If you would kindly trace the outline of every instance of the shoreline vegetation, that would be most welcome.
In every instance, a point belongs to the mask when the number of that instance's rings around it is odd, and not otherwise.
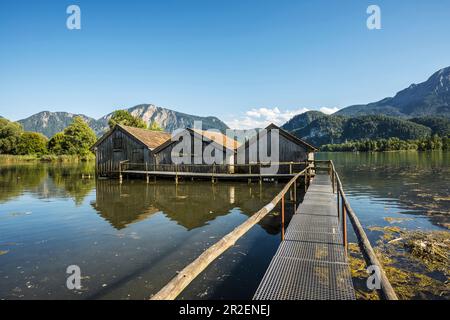
[[[402,140],[397,138],[379,139],[374,140],[372,139],[366,139],[354,141],[350,141],[339,144],[327,144],[320,147],[320,151],[325,152],[380,152],[403,151],[427,151],[446,150],[450,150],[450,137],[440,137],[434,134],[434,136],[426,138],[414,140]]]
[[[82,117],[77,116],[73,118],[73,122],[62,131],[49,138],[39,133],[27,131],[24,131],[20,124],[0,117],[0,164],[10,163],[31,162],[46,162],[71,163],[92,161],[96,160],[91,148],[97,140],[97,136]],[[149,126],[141,119],[132,115],[128,112],[124,110],[116,110],[108,121],[109,128],[113,128],[117,124],[121,124],[145,129],[155,131],[160,131],[164,130],[155,122],[152,122]]]
[[[448,284],[450,277],[448,266],[450,259],[449,251],[450,241],[449,233],[445,231],[425,231],[409,230],[396,226],[387,226],[383,227],[374,226],[367,228],[372,232],[378,232],[380,236],[374,247],[376,254],[383,265],[385,271],[400,300],[435,298],[444,299],[448,296],[450,288]],[[367,273],[364,258],[357,244],[349,243],[349,259],[353,278],[356,284],[357,298],[363,300],[379,300],[378,295],[371,291],[364,285],[367,279]]]
[[[78,156],[80,155],[54,155],[50,154],[44,155],[16,155],[0,154],[0,164],[30,163],[36,162],[45,163],[70,163],[87,162],[91,162],[95,161],[95,157],[92,153],[92,155]]]

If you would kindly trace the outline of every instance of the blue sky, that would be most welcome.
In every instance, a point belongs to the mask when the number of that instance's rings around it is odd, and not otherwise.
[[[424,81],[437,70],[450,65],[450,2],[440,0],[418,1],[339,0],[317,1],[212,0],[108,1],[1,0],[0,7],[0,114],[15,121],[42,110],[82,113],[97,118],[113,110],[143,103],[151,103],[186,113],[217,116],[236,126],[243,125],[247,121],[264,121],[274,117],[279,121],[305,109],[340,108],[353,104],[372,102],[391,95],[413,83]],[[66,9],[71,3],[81,7],[82,30],[67,30],[66,25]],[[380,5],[382,14],[382,30],[368,30],[366,26],[367,8],[371,4]]]

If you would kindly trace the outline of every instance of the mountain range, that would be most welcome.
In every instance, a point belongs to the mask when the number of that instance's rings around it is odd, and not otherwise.
[[[398,92],[394,97],[389,97],[373,103],[349,106],[331,115],[327,115],[318,111],[310,111],[295,116],[281,127],[317,146],[330,143],[340,143],[350,140],[355,140],[367,138],[375,139],[393,137],[404,139],[416,139],[433,134],[450,135],[450,66],[436,72],[425,82],[411,85],[407,88]],[[172,132],[179,128],[193,127],[194,121],[202,121],[203,129],[217,129],[223,132],[229,127],[217,117],[202,117],[179,112],[149,104],[141,104],[128,109],[130,113],[141,118],[148,124],[154,121],[160,125],[165,131]],[[99,136],[108,129],[108,121],[112,112],[98,119],[65,112],[55,112],[43,111],[19,121],[25,130],[39,132],[49,137],[62,130],[72,122],[73,117],[81,116]]]
[[[427,116],[441,116],[450,117],[450,66],[436,72],[426,81],[419,84],[412,84],[407,88],[399,92],[393,97],[389,97],[376,102],[363,105],[355,105],[344,108],[335,113],[335,115],[349,116],[376,115],[380,114],[397,117],[408,118]]]
[[[382,115],[366,115],[354,117],[348,117],[337,115],[328,115],[314,111],[310,111],[296,116],[281,127],[312,144],[320,147],[325,144],[331,144],[342,143],[348,141],[366,139],[386,139],[392,137],[396,137],[403,140],[412,140],[419,139],[436,134],[440,136],[446,136],[450,135],[450,118],[429,116],[406,119]]]
[[[160,107],[150,104],[141,104],[126,110],[132,114],[141,118],[148,124],[154,121],[158,123],[165,131],[172,132],[179,128],[193,127],[195,121],[202,121],[203,129],[217,129],[223,132],[229,127],[216,117],[202,117],[183,113]],[[49,137],[61,131],[71,123],[74,117],[79,116],[83,118],[96,133],[97,135],[101,135],[108,130],[108,121],[112,115],[112,112],[98,119],[95,119],[82,114],[74,114],[66,112],[58,112],[42,111],[27,118],[17,121],[23,126],[24,130],[29,131],[39,132]]]
[[[376,102],[363,105],[357,105],[346,107],[331,115],[327,115],[317,111],[311,111],[295,116],[281,127],[285,129],[315,145],[320,146],[324,144],[340,143],[351,140],[370,139],[379,139],[395,137],[405,140],[419,139],[434,134],[445,136],[450,135],[450,66],[436,72],[425,82],[418,84],[413,84],[398,93],[393,97],[386,98]]]

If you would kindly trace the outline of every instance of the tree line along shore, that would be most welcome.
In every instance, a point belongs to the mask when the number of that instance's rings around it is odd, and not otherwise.
[[[87,161],[94,160],[95,156],[90,149],[96,141],[97,137],[95,133],[81,117],[74,117],[73,122],[62,131],[49,138],[37,132],[24,131],[22,127],[19,123],[10,121],[4,118],[0,118],[0,162],[5,163],[13,162],[32,161],[38,160],[52,162],[56,161],[61,162],[68,162]],[[126,111],[122,110],[117,110],[113,114],[108,123],[110,128],[114,127],[116,124],[120,124],[157,131],[163,130],[156,123],[152,122],[149,126],[141,119],[132,115]]]
[[[319,151],[330,152],[378,152],[401,151],[423,151],[446,150],[450,150],[450,137],[441,137],[437,135],[434,135],[429,137],[425,137],[421,139],[409,140],[402,140],[398,138],[378,139],[366,139],[355,141],[350,141],[338,144],[327,144],[321,147]]]

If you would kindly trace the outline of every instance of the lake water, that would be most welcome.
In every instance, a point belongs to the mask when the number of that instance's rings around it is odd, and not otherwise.
[[[121,185],[115,180],[81,179],[82,174],[94,174],[92,165],[37,165],[2,166],[0,171],[0,299],[144,299],[155,293],[179,271],[210,246],[270,201],[282,189],[282,184],[267,184],[263,187],[258,184],[220,182],[214,186],[209,182],[184,182],[177,185],[171,180],[158,180],[156,185],[137,180],[126,181]],[[277,208],[230,250],[208,268],[183,294],[180,298],[251,298],[280,241],[280,221]],[[66,286],[66,270],[69,265],[78,265],[82,272],[82,290],[68,290]]]
[[[155,293],[179,271],[208,247],[229,232],[270,201],[282,189],[282,184],[254,184],[223,182],[213,185],[209,182],[184,182],[176,186],[173,181],[159,179],[156,185],[139,180],[127,180],[121,185],[115,180],[80,179],[82,174],[94,174],[92,165],[67,165],[28,164],[0,166],[0,299],[144,299]],[[411,230],[447,230],[449,219],[450,153],[404,153],[354,154],[348,153],[318,154],[317,158],[334,159],[353,208],[357,213],[374,245],[381,234],[368,229],[373,226],[386,226],[388,217],[409,217],[400,225]],[[279,207],[250,231],[229,250],[207,268],[181,295],[180,299],[250,299],[253,294],[280,242],[280,226]],[[68,290],[66,286],[66,268],[70,265],[80,266],[82,290]],[[351,232],[349,241],[356,241]],[[288,204],[287,211],[292,211]]]
[[[317,153],[317,159],[327,160],[331,158],[334,162],[352,206],[361,221],[366,228],[372,225],[384,225],[388,222],[384,218],[414,218],[401,225],[406,228],[432,230],[440,229],[447,230],[446,226],[450,227],[450,152],[439,152],[398,152],[376,153]]]
[[[384,254],[389,260],[384,262],[390,269],[388,273],[393,286],[400,298],[417,299],[450,299],[450,270],[447,251],[447,263],[443,262],[437,267],[413,256],[405,246],[403,241],[395,241],[418,232],[425,234],[441,234],[448,243],[450,236],[450,152],[399,152],[377,153],[318,153],[316,159],[332,159],[340,175],[345,191],[352,206],[363,226],[375,250]],[[353,279],[355,286],[364,289],[367,275],[363,269],[361,279]],[[350,226],[349,231],[349,242],[358,242]]]

